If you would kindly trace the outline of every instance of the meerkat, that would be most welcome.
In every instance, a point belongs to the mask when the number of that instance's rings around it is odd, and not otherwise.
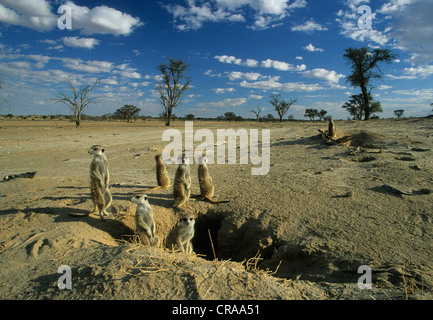
[[[112,201],[112,197],[109,188],[109,174],[108,161],[105,155],[105,150],[102,146],[98,145],[93,145],[88,152],[89,154],[93,155],[93,159],[90,165],[90,179],[91,197],[94,204],[94,210],[89,214],[96,214],[98,211],[101,221],[104,221],[103,215],[111,215],[105,210],[110,206]]]
[[[199,166],[198,169],[198,177],[201,197],[209,202],[215,204],[222,203],[226,203],[230,202],[226,200],[224,201],[219,201],[213,200],[214,192],[213,180],[209,174],[208,166],[207,165],[208,159],[205,157],[200,156],[198,159]]]
[[[152,245],[156,245],[159,243],[159,239],[155,235],[156,229],[155,222],[153,216],[153,211],[150,205],[146,194],[137,194],[131,198],[131,202],[137,204],[135,215],[135,220],[136,228],[135,233],[139,236],[141,243],[146,244]]]
[[[170,186],[170,179],[167,171],[166,166],[163,161],[162,155],[161,154],[157,154],[156,156],[155,154],[156,168],[156,177],[158,186],[154,188],[146,190],[145,192],[148,192],[160,189],[168,189]]]
[[[335,124],[332,117],[329,118],[328,129],[328,136],[332,139],[334,139],[336,136],[336,131]]]
[[[184,204],[185,202],[189,200],[191,192],[190,187],[191,189],[191,179],[190,175],[189,158],[182,156],[178,158],[180,162],[176,171],[175,178],[173,184],[173,192],[174,202],[173,207],[178,208]]]
[[[183,214],[180,219],[180,224],[173,229],[167,237],[166,245],[167,243],[167,248],[176,250],[180,250],[184,253],[192,253],[193,249],[191,241],[194,236],[194,232],[195,218],[192,214]]]

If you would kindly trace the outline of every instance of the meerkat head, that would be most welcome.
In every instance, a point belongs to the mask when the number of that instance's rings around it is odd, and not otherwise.
[[[146,203],[148,202],[148,198],[146,194],[136,194],[138,195],[134,195],[131,199],[131,202],[139,204],[142,203],[140,204]]]
[[[195,223],[195,219],[193,215],[189,214],[185,214],[181,216],[180,221],[181,225],[192,227]]]
[[[184,164],[189,165],[189,158],[185,156],[181,155],[182,156],[178,156],[179,165],[180,164]]]
[[[100,145],[96,145],[92,146],[88,152],[90,154],[96,156],[94,155],[99,155],[105,152],[105,149]]]
[[[200,165],[208,163],[208,159],[204,156],[199,156],[198,161],[197,161]]]

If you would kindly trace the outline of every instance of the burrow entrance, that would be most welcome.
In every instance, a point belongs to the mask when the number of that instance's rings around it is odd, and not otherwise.
[[[238,262],[246,262],[250,259],[258,259],[251,262],[256,268],[269,272],[278,278],[299,279],[313,281],[323,281],[337,283],[355,283],[359,277],[356,269],[361,265],[359,261],[349,261],[341,260],[330,254],[330,249],[325,246],[323,247],[300,240],[301,244],[289,243],[279,240],[275,235],[273,227],[263,228],[258,219],[247,219],[242,222],[238,222],[233,218],[231,213],[210,211],[197,217],[195,225],[195,235],[192,241],[194,252],[205,259],[212,261],[216,258]]]
[[[216,258],[220,258],[220,248],[218,240],[218,233],[221,228],[222,222],[224,218],[224,214],[211,211],[207,213],[199,216],[198,216],[195,223],[195,233],[194,237],[192,241],[194,252],[207,260],[213,260]]]

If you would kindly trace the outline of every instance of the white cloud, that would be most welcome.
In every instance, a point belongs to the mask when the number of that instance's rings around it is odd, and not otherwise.
[[[258,60],[252,59],[243,60],[233,56],[223,55],[221,56],[215,56],[215,59],[223,63],[239,65],[240,66],[256,67],[260,66],[266,68],[273,68],[280,71],[302,71],[306,69],[306,67],[304,64],[295,66],[289,63],[281,61],[269,59],[263,61],[259,64]]]
[[[262,62],[261,66],[267,68],[273,68],[280,71],[302,71],[306,69],[306,67],[304,64],[296,66],[293,65],[285,62],[269,59],[263,61]]]
[[[416,76],[403,75],[397,76],[390,74],[386,74],[386,78],[387,77],[392,80],[412,80],[416,79]]]
[[[228,88],[217,88],[212,90],[217,94],[224,94],[229,92],[233,92],[237,91],[233,88],[232,87]]]
[[[412,96],[413,97],[409,99],[407,98],[402,98],[400,101],[410,103],[408,102],[415,103],[430,104],[433,99],[433,89],[408,89],[406,90],[394,90],[393,93],[400,95],[408,96]],[[393,101],[398,99],[399,98],[395,99],[395,98],[391,100]]]
[[[262,95],[258,95],[252,94],[248,96],[248,99],[253,99],[260,100],[264,97]]]
[[[275,79],[276,78],[271,78],[271,79],[252,82],[248,82],[245,80],[240,83],[240,86],[246,88],[265,90],[270,90],[290,92],[310,92],[325,89],[317,84],[305,84],[301,82],[292,82],[282,83]]]
[[[217,102],[213,102],[199,103],[195,104],[199,107],[233,107],[242,105],[246,103],[247,102],[247,98],[230,98]]]
[[[141,74],[135,71],[138,69],[128,67],[128,64],[123,64],[118,66],[117,66],[116,70],[113,70],[112,73],[117,74],[125,78],[136,79],[141,79]]]
[[[232,81],[244,79],[253,81],[257,80],[262,77],[264,77],[259,73],[252,72],[246,73],[245,73],[237,71],[234,71],[227,74],[227,77]]]
[[[402,0],[389,2],[389,6],[384,6],[381,10],[388,9],[384,11],[396,19],[392,27],[390,34],[396,41],[396,48],[410,53],[411,57],[410,62],[421,65],[427,65],[433,61],[433,21],[431,17],[433,10],[433,2],[430,0],[420,0],[416,1]]]
[[[194,1],[188,1],[188,7],[184,7],[179,5],[175,5],[171,4],[162,6],[175,18],[176,28],[181,31],[197,30],[201,28],[205,22],[240,22],[244,21],[243,15],[231,13],[221,8],[212,8],[211,4],[207,3],[197,6]]]
[[[61,59],[62,63],[63,61],[65,67],[72,70],[83,72],[94,73],[109,73],[112,71],[113,67],[113,63],[106,61],[84,61],[80,59],[64,58]]]
[[[65,45],[71,47],[81,48],[92,49],[97,45],[98,45],[100,41],[94,38],[80,38],[76,36],[74,37],[64,37],[62,38],[64,46]]]
[[[393,86],[385,85],[380,85],[378,88],[378,90],[385,90],[393,88],[391,87]]]
[[[135,18],[130,15],[104,5],[95,7],[92,9],[87,8],[89,7],[75,5],[73,2],[69,1],[65,4],[71,7],[73,19],[72,24],[72,29],[81,29],[84,34],[103,34],[124,35],[128,35],[133,32],[134,28],[142,25],[139,18]]]
[[[393,0],[391,1],[386,3],[382,5],[382,7],[378,10],[377,11],[378,13],[387,14],[401,13],[402,11],[406,9],[406,6],[415,2],[417,0]]]
[[[276,26],[275,22],[287,16],[295,9],[305,7],[307,3],[305,0],[296,0],[292,3],[288,0],[212,0],[208,2],[189,0],[187,6],[185,6],[171,4],[163,6],[173,17],[177,29],[182,31],[195,30],[202,28],[205,22],[246,22],[245,16],[249,14],[251,10],[254,12],[255,23],[250,27],[253,29],[263,29]]]
[[[361,13],[358,13],[358,8],[362,5],[369,3],[369,1],[355,0],[346,0],[346,5],[348,8],[348,10],[340,10],[337,14],[338,18],[336,20],[340,25],[340,34],[345,36],[353,40],[361,42],[371,41],[378,44],[382,46],[388,43],[390,40],[388,33],[389,33],[390,29],[388,28],[383,31],[378,30],[376,21],[382,21],[376,18],[376,12],[372,12],[372,29],[360,29],[358,25],[358,21],[361,17]]]
[[[339,74],[335,71],[329,71],[325,69],[321,68],[316,68],[316,69],[305,71],[302,73],[304,77],[311,78],[316,78],[328,81],[329,83],[336,84],[340,81],[339,80],[345,77],[343,74]]]
[[[142,24],[139,19],[127,14],[106,6],[98,6],[92,9],[82,6],[75,5],[71,0],[64,3],[72,9],[72,29],[81,30],[85,34],[95,34],[93,33],[120,35],[129,35],[134,29]],[[0,0],[0,22],[31,28],[40,31],[49,31],[56,27],[59,16],[57,14],[57,7],[51,8],[51,2],[46,0]],[[51,10],[54,9],[54,14]]]
[[[224,55],[220,56],[216,55],[215,58],[216,59],[220,62],[223,63],[233,64],[240,65],[242,64],[242,59],[237,58],[233,56]]]
[[[291,28],[292,31],[298,31],[310,33],[316,31],[324,31],[329,30],[325,27],[323,27],[319,24],[314,21],[314,19],[311,19],[304,24],[302,25],[298,25]]]
[[[433,75],[433,65],[430,65],[426,66],[422,66],[406,68],[403,71],[404,74],[409,76],[425,78],[429,77]]]
[[[312,44],[310,42],[310,44],[304,47],[304,49],[310,52],[323,52],[324,50],[325,49],[317,48]]]
[[[30,1],[20,0],[0,0],[0,22],[20,26],[31,28],[40,31],[47,31],[53,29],[58,17],[51,12],[50,3],[45,0],[34,0]]]

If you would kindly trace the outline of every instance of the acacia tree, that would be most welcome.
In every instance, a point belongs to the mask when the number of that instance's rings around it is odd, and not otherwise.
[[[355,120],[362,120],[362,118],[364,107],[363,97],[362,93],[357,95],[352,95],[350,100],[343,105],[342,108],[346,109],[350,114],[353,118]],[[369,92],[368,97],[368,105],[367,109],[370,115],[375,113],[382,112],[381,104],[377,101],[373,101],[372,98],[371,94]]]
[[[319,111],[316,109],[306,109],[305,112],[304,117],[307,117],[311,120],[309,121],[314,121],[314,120],[315,117],[319,117]]]
[[[62,102],[70,108],[73,113],[73,117],[77,129],[81,126],[81,116],[82,112],[86,109],[89,104],[94,101],[97,97],[90,98],[88,95],[93,91],[96,86],[100,81],[96,79],[94,85],[88,85],[84,87],[77,89],[73,84],[71,79],[67,79],[68,85],[72,92],[72,96],[69,96],[61,92],[58,92],[58,97],[51,99],[57,102]]]
[[[125,120],[129,123],[132,118],[136,118],[141,110],[141,109],[133,105],[124,105],[124,107],[117,109],[115,113],[114,112],[114,116],[121,119],[121,120]]]
[[[355,87],[360,87],[362,94],[362,99],[363,97],[361,108],[365,116],[364,120],[369,120],[371,113],[368,107],[370,99],[368,88],[372,88],[372,80],[378,79],[382,80],[382,73],[379,64],[382,63],[391,63],[393,59],[397,58],[397,55],[392,53],[389,49],[375,49],[371,52],[368,47],[358,48],[360,49],[349,47],[351,48],[346,49],[343,56],[346,60],[348,65],[352,68],[352,74],[345,80]]]
[[[402,117],[404,113],[404,110],[402,109],[397,109],[399,110],[395,110],[394,113],[394,114],[398,119]]]
[[[287,102],[288,101],[282,100],[280,102],[280,95],[278,94],[273,94],[272,96],[271,94],[271,99],[270,103],[274,106],[275,110],[277,113],[281,123],[283,118],[289,109],[293,104],[297,102],[297,99],[291,99]]]
[[[322,121],[326,115],[327,113],[327,111],[322,109],[322,111],[321,109],[318,113],[319,120]]]
[[[189,77],[186,77],[184,73],[189,69],[189,65],[185,64],[182,60],[176,60],[170,57],[169,60],[168,65],[162,64],[158,66],[158,70],[162,73],[162,78],[158,86],[158,90],[160,95],[162,108],[166,126],[170,126],[173,108],[177,107],[180,103],[180,99],[183,93],[190,88],[191,81]]]

